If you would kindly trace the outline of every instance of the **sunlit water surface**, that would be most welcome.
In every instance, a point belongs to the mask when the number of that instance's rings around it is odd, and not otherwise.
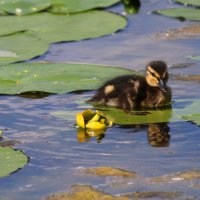
[[[88,137],[84,143],[77,139],[77,131],[74,127],[76,113],[92,106],[83,103],[83,99],[89,98],[95,92],[84,92],[59,95],[52,95],[38,99],[31,99],[18,96],[0,96],[0,127],[4,132],[5,139],[16,141],[15,148],[21,149],[30,157],[30,161],[24,168],[9,176],[0,179],[0,200],[38,200],[54,192],[68,190],[72,184],[86,184],[93,185],[98,189],[113,194],[123,194],[138,191],[179,191],[190,197],[200,198],[200,190],[193,185],[200,184],[200,180],[196,180],[181,182],[174,182],[159,184],[152,184],[145,180],[150,177],[163,175],[187,170],[200,169],[200,130],[197,125],[189,122],[168,122],[170,138],[168,144],[162,147],[154,147],[148,139],[147,126],[136,127],[132,126],[126,127],[114,126],[106,131],[105,137],[100,139]],[[149,14],[153,9],[171,7],[175,5],[167,1],[158,1],[154,0],[143,3],[139,14],[129,17],[128,28],[114,35],[92,40],[87,40],[75,43],[68,43],[54,44],[48,53],[36,60],[42,60],[58,62],[66,62],[91,63],[125,67],[137,70],[143,70],[146,63],[153,59],[164,59],[170,65],[180,63],[192,63],[185,56],[198,53],[200,39],[188,39],[172,41],[162,41],[154,39],[154,34],[189,24],[189,22],[180,22],[176,20]],[[109,166],[134,171],[143,178],[126,181],[114,178],[99,178],[95,176],[80,176],[76,170],[82,167],[95,167],[98,166]],[[199,83],[170,80],[170,85],[173,91],[173,101],[180,99],[194,99],[200,98],[200,90]],[[200,74],[199,64],[196,60],[190,67],[170,69],[170,74]],[[54,117],[53,112],[64,111],[68,117],[64,119]],[[123,7],[117,6],[111,10],[121,12]]]

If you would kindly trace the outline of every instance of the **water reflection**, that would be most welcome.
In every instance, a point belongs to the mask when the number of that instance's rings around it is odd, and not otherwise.
[[[170,127],[167,125],[173,115],[172,105],[168,105],[160,108],[156,108],[148,110],[144,109],[128,112],[113,107],[93,104],[93,108],[100,111],[104,115],[107,120],[111,121],[115,124],[120,128],[129,128],[133,132],[146,131],[148,143],[154,147],[168,147],[170,143]],[[99,144],[105,136],[105,130],[78,130],[77,137],[79,142],[89,142],[91,138],[95,138]]]
[[[156,123],[154,124],[149,124],[147,127],[147,135],[148,141],[151,146],[158,147],[165,147],[169,146],[170,140],[170,129],[168,125],[168,123]]]
[[[125,11],[129,14],[134,14],[138,12],[140,8],[141,5],[140,0],[121,0],[122,4],[123,3]]]
[[[105,131],[106,131],[105,129],[95,130],[82,129],[78,129],[77,132],[77,140],[80,142],[88,142],[93,138],[95,138],[98,144],[99,143],[103,140],[103,139],[105,136]]]
[[[164,123],[152,123],[144,125],[124,125],[120,127],[124,128],[128,128],[133,130],[133,132],[145,131],[146,130],[148,144],[154,147],[168,147],[170,143],[170,128],[166,122],[162,122]]]
[[[36,92],[25,92],[18,95],[20,97],[30,99],[39,99],[47,97],[51,95],[50,93],[38,91],[34,91]]]
[[[140,130],[145,130],[146,128],[147,135],[147,139],[149,144],[154,147],[168,147],[170,143],[170,128],[168,125],[168,123],[150,123],[152,124],[144,125],[135,125],[121,126],[121,128],[130,128]],[[82,129],[78,129],[77,132],[77,138],[78,142],[90,142],[94,137],[98,144],[99,143],[105,138],[105,134],[106,130],[92,130]]]

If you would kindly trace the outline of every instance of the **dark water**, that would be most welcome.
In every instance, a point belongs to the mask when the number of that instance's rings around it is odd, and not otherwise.
[[[77,131],[74,127],[74,114],[92,106],[83,103],[83,99],[89,98],[94,92],[86,92],[81,94],[73,93],[61,95],[52,95],[38,99],[30,99],[17,96],[0,96],[0,129],[4,130],[4,139],[17,141],[15,147],[20,149],[30,156],[30,162],[21,170],[7,177],[0,179],[0,200],[36,200],[41,199],[53,192],[64,191],[74,184],[93,184],[96,188],[112,194],[122,194],[137,191],[179,191],[190,197],[200,198],[200,190],[195,185],[200,184],[200,180],[196,180],[158,184],[148,183],[145,178],[179,172],[185,170],[200,169],[200,130],[198,125],[188,122],[169,122],[168,142],[162,147],[153,146],[148,134],[148,125],[139,127],[125,127],[115,126],[107,130],[104,138],[87,138],[85,142],[80,142],[77,138]],[[154,37],[155,33],[184,26],[193,22],[182,22],[149,13],[153,10],[161,8],[174,7],[175,5],[168,0],[162,1],[152,0],[150,1],[142,1],[142,6],[139,14],[127,18],[129,22],[126,29],[114,35],[101,38],[73,43],[54,44],[48,53],[36,60],[45,60],[57,62],[72,62],[101,64],[124,67],[137,70],[142,70],[147,62],[154,59],[164,59],[169,65],[181,63],[192,63],[186,56],[199,54],[200,38],[170,41],[158,40]],[[126,182],[115,178],[102,178],[81,176],[76,173],[80,167],[93,167],[105,165],[134,171],[143,178],[134,181],[130,180]],[[194,99],[200,98],[200,90],[199,83],[179,81],[171,79],[169,83],[173,91],[173,100],[182,99]],[[170,69],[170,74],[200,74],[200,61],[191,61],[195,64],[189,67]],[[53,113],[58,111],[66,111],[67,119],[56,118]],[[112,9],[119,12],[123,10],[120,5]],[[179,199],[188,199],[182,197]]]

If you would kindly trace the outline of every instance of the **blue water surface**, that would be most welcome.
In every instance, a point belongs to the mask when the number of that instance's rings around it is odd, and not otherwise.
[[[0,129],[4,130],[4,136],[6,140],[12,140],[16,141],[15,147],[24,151],[30,158],[30,162],[22,169],[6,177],[0,179],[0,200],[35,200],[42,199],[52,193],[62,191],[66,191],[74,184],[86,184],[93,185],[98,189],[115,195],[120,194],[132,193],[136,191],[176,191],[183,192],[187,197],[181,197],[181,199],[193,198],[200,199],[200,193],[199,188],[194,186],[200,184],[200,180],[152,184],[147,181],[148,177],[160,176],[187,170],[200,169],[200,130],[198,125],[185,121],[170,121],[167,125],[169,129],[169,141],[164,145],[159,147],[152,144],[147,133],[149,125],[123,127],[116,125],[108,129],[102,138],[91,137],[84,140],[78,139],[77,130],[74,126],[76,112],[93,107],[82,100],[88,98],[95,93],[91,91],[82,93],[72,93],[60,95],[50,95],[43,98],[30,99],[19,96],[10,96],[4,95],[0,96]],[[164,34],[171,29],[180,28],[195,22],[181,21],[153,14],[153,10],[181,6],[167,0],[150,0],[148,1],[141,1],[142,5],[138,15],[128,15],[128,24],[126,29],[112,35],[90,40],[52,44],[48,53],[34,60],[39,61],[88,63],[123,67],[141,71],[150,60],[159,59],[165,60],[171,66],[184,63],[184,67],[170,68],[170,79],[169,83],[173,92],[173,101],[188,99],[200,99],[200,94],[199,82],[175,80],[173,75],[188,74],[200,74],[200,61],[193,61],[187,58],[188,55],[197,55],[199,51],[200,38],[173,40],[165,40],[157,38],[157,34]],[[82,176],[77,173],[78,169],[88,167],[96,167],[99,166],[110,166],[136,172],[142,178],[126,181],[114,178],[102,178],[94,176]],[[122,4],[108,9],[120,13],[124,12]],[[55,112],[66,112],[66,118],[55,117]]]

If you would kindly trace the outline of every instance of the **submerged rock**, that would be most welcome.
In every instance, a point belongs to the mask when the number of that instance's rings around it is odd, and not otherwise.
[[[163,182],[178,181],[189,180],[200,179],[200,170],[189,170],[191,171],[186,171],[172,174],[161,176],[155,177],[148,179],[152,182]]]
[[[184,180],[187,180],[200,179],[200,170],[190,170],[192,171],[188,171],[177,173],[176,177]]]
[[[176,80],[189,81],[195,81],[200,82],[200,75],[176,75],[174,76]]]
[[[154,191],[148,191],[144,192],[136,192],[132,194],[126,196],[130,199],[138,199],[143,198],[141,199],[147,198],[156,199],[154,198],[159,199],[176,199],[182,196],[182,193],[180,192],[170,192]]]
[[[53,194],[45,198],[44,200],[127,200],[130,198],[126,197],[115,196],[99,191],[100,190],[96,190],[92,187],[87,185],[76,185],[72,186],[72,191],[68,193],[66,192],[62,192]]]
[[[115,196],[95,189],[91,186],[87,185],[74,185],[73,187],[72,185],[72,190],[69,192],[62,192],[53,194],[45,198],[44,200],[130,200],[134,199],[135,200],[152,198],[150,199],[176,199],[182,196],[182,193],[178,192],[167,192],[157,191],[139,192],[135,192],[131,194],[119,196]]]
[[[134,172],[133,172],[117,168],[115,168],[107,166],[100,166],[102,167],[88,168],[84,168],[80,170],[81,174],[102,176],[119,176],[125,178],[134,178],[138,175]]]
[[[155,36],[156,39],[169,40],[173,40],[189,38],[196,38],[200,36],[200,25],[198,24],[193,24],[191,25],[190,25],[177,29],[170,30],[164,33],[157,33]]]

